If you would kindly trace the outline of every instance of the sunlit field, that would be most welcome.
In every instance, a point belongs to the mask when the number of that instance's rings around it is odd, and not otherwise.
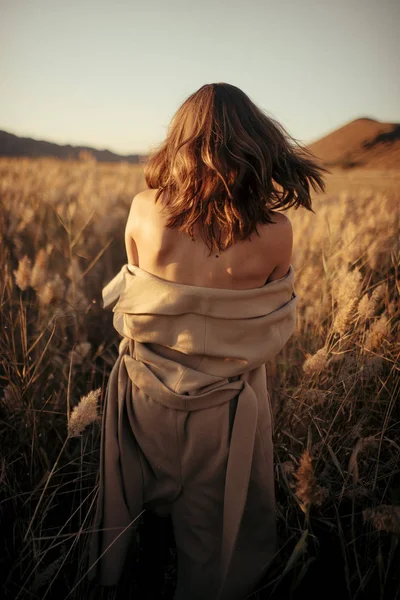
[[[398,582],[400,518],[399,345],[400,171],[349,171],[335,172],[327,178],[327,194],[313,196],[315,214],[302,209],[286,212],[293,224],[295,285],[299,299],[297,328],[286,347],[267,368],[274,415],[275,473],[280,550],[254,598],[326,598],[394,600],[400,594]],[[88,530],[94,513],[99,455],[100,419],[107,380],[117,356],[120,338],[112,326],[112,311],[102,309],[101,290],[126,261],[124,228],[133,195],[146,188],[141,167],[123,164],[98,164],[85,155],[81,161],[65,162],[49,159],[0,159],[0,323],[0,471],[2,562],[4,597],[16,599],[88,598],[90,589],[85,577]],[[144,521],[138,528],[138,545],[129,557],[130,565],[117,589],[107,591],[93,587],[90,598],[172,598],[176,568],[174,549],[171,543],[166,567],[161,573],[163,592],[153,597],[149,591],[157,573],[159,549]]]

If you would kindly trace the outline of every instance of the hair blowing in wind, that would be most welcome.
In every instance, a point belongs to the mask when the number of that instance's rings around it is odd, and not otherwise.
[[[268,211],[302,206],[311,211],[310,184],[315,191],[326,191],[322,174],[327,170],[317,163],[317,159],[277,122],[259,109],[245,93],[235,86],[225,83],[205,84],[184,101],[171,120],[166,139],[150,153],[144,166],[145,181],[149,188],[158,189],[155,199],[156,203],[162,193],[169,217],[166,226],[193,235],[194,226],[198,227],[211,254],[215,246],[221,251],[240,241],[248,239],[260,223],[274,223]]]

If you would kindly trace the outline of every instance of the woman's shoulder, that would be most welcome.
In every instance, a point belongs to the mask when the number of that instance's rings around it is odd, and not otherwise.
[[[261,250],[263,256],[268,256],[270,261],[275,267],[269,276],[269,280],[273,280],[284,276],[287,272],[292,261],[293,245],[293,232],[291,220],[283,212],[271,211],[270,216],[274,222],[274,225],[266,224],[261,227],[260,234]]]
[[[277,224],[288,227],[291,226],[291,222],[288,216],[283,212],[273,210],[269,210],[268,213],[271,219]]]
[[[282,212],[270,210],[268,214],[273,223],[264,223],[260,228],[260,234],[262,239],[267,243],[273,242],[274,246],[277,240],[290,243],[292,242],[293,234],[293,230],[291,221],[287,215]]]
[[[154,197],[157,190],[145,189],[145,190],[138,192],[133,198],[131,202],[129,213],[127,221],[127,229],[132,229],[144,215],[149,216],[149,210],[154,204]],[[153,200],[153,203],[148,201]]]

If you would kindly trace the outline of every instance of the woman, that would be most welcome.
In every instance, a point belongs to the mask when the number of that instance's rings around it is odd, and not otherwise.
[[[114,303],[114,326],[122,337],[118,356],[107,385],[102,432],[99,497],[91,549],[89,579],[97,578],[104,585],[114,585],[119,581],[136,522],[143,509],[171,515],[178,556],[178,580],[174,600],[240,600],[253,591],[276,551],[272,426],[265,363],[275,357],[295,330],[297,297],[292,263],[292,228],[288,217],[275,210],[302,206],[311,211],[310,187],[324,191],[323,169],[280,125],[263,113],[240,88],[223,83],[205,85],[189,97],[174,115],[166,140],[149,158],[144,173],[149,189],[134,197],[125,231],[128,262],[103,290],[104,307]]]

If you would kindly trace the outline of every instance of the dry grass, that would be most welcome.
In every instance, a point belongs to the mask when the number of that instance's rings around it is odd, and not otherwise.
[[[297,330],[270,370],[275,373],[273,389],[275,428],[276,470],[280,551],[257,598],[314,597],[316,576],[326,573],[324,586],[338,586],[342,598],[396,598],[396,554],[399,526],[400,439],[397,400],[399,393],[399,172],[334,173],[328,181],[327,195],[314,198],[315,215],[304,211],[291,211],[295,235],[294,263],[299,301]],[[132,197],[145,186],[140,168],[128,165],[99,165],[92,161],[62,163],[55,160],[0,160],[0,258],[3,269],[0,284],[0,372],[2,391],[0,398],[0,459],[1,508],[6,576],[5,595],[11,598],[84,598],[88,593],[85,572],[86,533],[93,515],[98,464],[99,418],[107,378],[117,356],[118,337],[112,326],[112,317],[101,309],[101,289],[125,260],[123,230]],[[128,598],[134,591],[132,587],[120,597]],[[167,577],[165,598],[172,589]]]

